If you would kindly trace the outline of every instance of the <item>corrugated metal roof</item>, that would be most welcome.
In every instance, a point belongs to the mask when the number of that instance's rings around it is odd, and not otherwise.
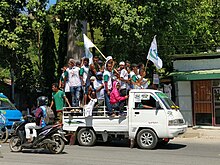
[[[173,76],[175,82],[176,81],[184,81],[197,80],[201,80],[220,79],[220,69],[216,69],[212,70],[198,70],[194,71],[180,72],[173,72],[169,75]]]
[[[216,58],[220,58],[220,53],[218,52],[213,52],[209,53],[205,53],[189,54],[180,54],[170,55],[170,58],[174,60],[184,60],[189,59],[193,60],[194,59],[209,59],[214,58],[212,59]]]

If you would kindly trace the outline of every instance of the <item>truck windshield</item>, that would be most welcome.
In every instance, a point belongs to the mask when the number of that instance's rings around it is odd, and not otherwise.
[[[156,92],[156,94],[161,100],[163,102],[167,109],[178,109],[179,107],[175,105],[171,99],[165,94],[161,92]]]
[[[16,108],[10,101],[9,99],[5,98],[0,98],[0,110],[15,110]]]

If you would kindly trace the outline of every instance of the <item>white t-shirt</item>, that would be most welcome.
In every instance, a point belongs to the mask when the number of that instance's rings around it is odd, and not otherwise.
[[[64,91],[66,92],[70,92],[69,82],[69,78],[67,78]],[[66,70],[68,73],[69,75],[69,70],[71,69],[67,68]]]
[[[147,89],[148,87],[148,79],[144,78],[143,77],[142,82],[143,84],[139,87],[142,89]],[[139,78],[137,79],[141,79],[141,76],[140,75],[136,76]]]
[[[92,116],[92,111],[96,102],[97,102],[97,99],[91,99],[87,105],[85,107],[85,117]]]
[[[83,65],[84,66],[80,67],[84,69],[83,76],[83,80],[85,83],[88,75],[89,69],[90,68]]]
[[[68,82],[70,87],[75,86],[81,86],[81,82],[79,74],[80,68],[75,66],[73,68],[68,70],[68,77],[69,81]]]
[[[104,79],[104,78],[107,74],[108,78],[108,89],[111,90],[112,88],[112,77],[113,77],[111,72],[110,72],[107,70],[105,70],[103,76],[103,81]]]
[[[128,73],[126,69],[122,69],[120,73],[120,78],[123,78],[124,80],[128,80]],[[127,87],[127,83],[126,83],[122,81],[121,82],[121,89],[126,89]]]
[[[97,99],[104,99],[104,88],[103,88],[98,92],[96,92]],[[93,82],[94,87],[96,90],[100,88],[104,82],[102,80],[101,83],[96,80]]]
[[[130,77],[132,78],[132,76],[136,75],[132,70],[130,73]]]
[[[165,83],[164,85],[164,93],[167,94],[167,95],[171,100],[172,94],[171,95],[172,85],[170,84],[166,85]]]

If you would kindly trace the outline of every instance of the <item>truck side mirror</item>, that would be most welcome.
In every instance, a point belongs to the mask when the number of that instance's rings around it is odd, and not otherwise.
[[[156,100],[156,109],[161,109],[161,107],[158,100],[157,102]]]

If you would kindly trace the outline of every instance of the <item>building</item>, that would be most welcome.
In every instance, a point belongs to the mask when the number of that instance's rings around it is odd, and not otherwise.
[[[200,125],[203,126],[220,126],[220,53],[214,53],[210,54],[206,53],[205,54],[189,55],[182,55],[174,56],[173,65],[175,72],[172,73],[175,89],[175,101],[179,106],[182,113],[189,127],[190,126]]]

